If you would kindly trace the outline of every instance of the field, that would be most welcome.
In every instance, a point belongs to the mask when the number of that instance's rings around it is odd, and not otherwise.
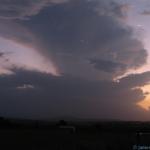
[[[33,124],[21,126],[11,127],[12,126],[6,127],[1,127],[0,132],[0,140],[1,150],[8,150],[12,149],[17,150],[123,150],[142,149],[149,149],[150,142],[149,127],[149,123],[120,123],[105,122],[101,123],[97,123],[96,126],[94,123],[89,125],[88,123],[80,124],[77,123],[70,126],[75,128],[75,132],[71,129],[69,125],[65,125],[67,128],[61,128],[61,125],[50,125],[42,126],[44,125],[33,126]]]

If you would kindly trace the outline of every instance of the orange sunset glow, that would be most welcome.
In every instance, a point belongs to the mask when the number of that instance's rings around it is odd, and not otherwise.
[[[145,99],[141,101],[138,103],[136,104],[147,111],[149,111],[150,109],[150,85],[147,85],[141,88],[145,94]]]

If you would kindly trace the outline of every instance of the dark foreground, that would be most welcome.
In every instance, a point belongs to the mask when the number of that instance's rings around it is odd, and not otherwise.
[[[150,128],[149,123],[135,123],[128,122],[124,123],[120,122],[102,122],[104,123],[90,124],[84,124],[64,125],[54,125],[39,126],[39,124],[34,126],[30,125],[26,126],[6,126],[1,127],[0,132],[0,150],[57,150],[122,150],[145,149],[150,149],[150,133],[149,135]]]

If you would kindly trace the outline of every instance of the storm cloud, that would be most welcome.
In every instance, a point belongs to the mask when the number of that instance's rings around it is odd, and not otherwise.
[[[97,0],[91,1],[83,0],[57,1],[48,0],[44,1],[27,1],[21,2],[6,1],[8,2],[1,1],[2,5],[7,4],[7,6],[12,5],[18,8],[18,6],[28,7],[26,10],[30,9],[30,5],[33,7],[36,5],[40,6],[40,10],[36,11],[32,9],[35,13],[29,14],[18,12],[22,15],[13,15],[17,17],[29,16],[27,20],[18,19],[12,21],[12,17],[1,21],[0,26],[1,26],[0,35],[4,37],[26,45],[32,47],[49,59],[51,59],[55,65],[59,68],[60,72],[90,78],[97,78],[100,76],[103,78],[107,77],[110,79],[123,74],[130,69],[136,69],[146,63],[147,53],[141,41],[135,38],[133,29],[125,23],[125,17],[127,17],[127,12],[130,7],[126,4],[120,4],[109,0],[106,2],[102,0],[98,1]],[[96,66],[104,66],[104,62],[112,62],[108,70]],[[6,11],[0,10],[0,16],[5,16]],[[112,68],[115,64],[119,64],[116,69]],[[56,5],[47,5],[54,3]],[[92,60],[98,60],[93,62]],[[88,72],[92,72],[89,75]],[[30,13],[30,11],[26,12]]]
[[[119,83],[115,82],[107,81],[91,81],[82,79],[67,75],[60,77],[51,76],[48,74],[44,74],[36,72],[19,70],[14,70],[15,74],[10,76],[0,76],[0,93],[1,97],[0,108],[0,114],[7,116],[14,116],[28,118],[33,118],[50,119],[54,117],[63,117],[82,118],[104,118],[111,119],[109,118],[126,120],[129,119],[133,120],[140,119],[148,119],[146,114],[135,104],[144,98],[144,93],[139,89],[132,89],[136,86],[140,86],[150,81],[150,71],[145,73],[131,76],[121,80]],[[125,79],[127,83],[130,81],[130,87],[128,84],[123,84]],[[131,82],[130,79],[138,82]],[[145,76],[149,77],[145,79]]]
[[[147,53],[141,41],[135,38],[133,29],[124,23],[123,8],[119,4],[115,3],[111,3],[111,2],[106,5],[103,1],[90,1],[82,0],[84,1],[77,0],[79,1],[71,1],[45,9],[35,16],[31,18],[31,20],[20,21],[20,24],[24,25],[30,32],[38,38],[38,43],[36,43],[36,38],[35,41],[38,50],[43,52],[45,50],[46,56],[51,55],[54,61],[58,66],[63,73],[73,74],[71,71],[72,66],[69,66],[65,59],[69,59],[69,64],[74,64],[74,68],[78,68],[76,74],[85,68],[89,67],[93,70],[93,74],[96,74],[97,70],[103,75],[103,71],[111,76],[119,75],[125,73],[129,69],[135,69],[141,66],[146,63]],[[95,66],[101,65],[94,62],[92,65],[91,59],[99,60],[104,60],[105,62],[110,61],[114,64],[116,63],[123,67],[119,67],[116,69],[109,72]],[[107,13],[100,13],[96,10],[104,10],[106,7]],[[81,63],[75,64],[74,61],[75,60]],[[122,21],[120,19],[122,15]],[[80,67],[84,64],[82,68]],[[111,15],[109,14],[114,13]],[[73,61],[72,63],[71,58]]]
[[[111,0],[107,1],[103,0],[22,0],[24,1],[15,0],[0,0],[0,40],[3,44],[2,46],[11,50],[12,46],[6,47],[9,42],[20,45],[15,47],[15,58],[19,61],[11,62],[13,65],[9,70],[14,74],[0,75],[0,93],[1,97],[0,106],[0,115],[5,116],[13,116],[29,118],[51,118],[65,116],[70,116],[80,118],[102,118],[125,119],[125,120],[148,119],[148,115],[139,107],[136,104],[145,98],[145,93],[139,88],[149,83],[150,79],[150,72],[129,75],[120,79],[119,82],[114,82],[113,79],[125,74],[132,69],[138,69],[146,63],[148,55],[146,50],[142,41],[135,36],[133,28],[127,24],[126,20],[130,5],[115,2]],[[23,60],[23,64],[27,64],[30,66],[38,66],[38,70],[45,68],[43,73],[36,71],[32,68],[27,70],[19,64],[21,58],[26,55],[25,51],[28,51],[28,57]],[[42,56],[40,62],[35,63],[38,55]],[[30,50],[36,51],[36,55],[30,53]],[[45,72],[47,68],[54,72]],[[51,62],[46,65],[47,59]],[[14,69],[14,66],[19,66],[18,68]],[[8,40],[6,43],[2,39]],[[2,67],[9,69],[7,66]]]
[[[150,14],[150,10],[144,10],[142,13],[141,11],[141,15],[149,16]]]
[[[62,3],[68,0],[41,0],[43,1],[39,0],[20,0],[22,1],[18,0],[0,0],[0,18],[3,19],[26,19],[30,16],[32,16],[38,14],[44,7],[54,4]]]

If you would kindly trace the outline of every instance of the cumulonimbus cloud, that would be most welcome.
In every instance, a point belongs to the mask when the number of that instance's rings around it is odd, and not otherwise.
[[[22,6],[34,5],[33,6],[38,4],[43,11],[36,11],[30,7],[28,8],[35,12],[28,15],[23,12],[23,15],[19,15],[22,17],[33,16],[29,19],[25,20],[12,20],[11,17],[6,20],[0,20],[0,27],[1,25],[0,35],[4,37],[29,46],[32,47],[49,59],[52,59],[53,63],[57,65],[60,71],[60,72],[89,78],[100,79],[110,79],[123,74],[130,69],[137,69],[146,63],[147,57],[147,52],[141,40],[134,36],[134,29],[128,25],[125,19],[127,11],[129,10],[129,5],[117,3],[110,0],[109,1],[99,0],[90,1],[86,0],[70,0],[65,3],[65,1],[48,0],[40,1],[33,0],[31,1],[26,1],[13,3],[13,1],[4,3],[4,1],[1,2],[8,5],[13,5],[18,8],[18,5],[26,4]],[[48,6],[47,4],[58,3],[62,5],[55,5]],[[44,3],[47,7],[40,6]],[[4,15],[0,12],[0,16]],[[7,14],[5,10],[4,14]]]
[[[150,10],[143,10],[145,11],[141,12],[142,15],[149,16],[150,14]]]
[[[149,119],[148,113],[144,112],[140,107],[136,106],[136,103],[144,99],[145,96],[143,92],[140,88],[135,88],[133,87],[141,86],[150,81],[150,71],[142,74],[134,75],[124,78],[120,82],[106,81],[90,81],[85,79],[77,78],[72,76],[64,75],[60,77],[52,76],[47,74],[30,71],[14,70],[15,74],[7,76],[0,76],[0,93],[1,97],[0,106],[0,113],[6,116],[13,117],[36,118],[47,119],[58,117],[66,116],[71,116],[77,118],[100,118],[128,120],[143,120]],[[124,83],[131,83],[129,85]],[[129,82],[132,80],[134,82]]]
[[[58,65],[62,72],[72,74],[77,74],[83,72],[85,76],[89,75],[89,71],[96,75],[98,70],[102,74],[107,74],[111,76],[115,76],[123,74],[130,69],[136,69],[140,67],[146,63],[147,57],[147,52],[144,47],[143,43],[139,39],[134,36],[134,30],[132,27],[128,26],[124,19],[124,9],[127,10],[127,6],[121,5],[117,3],[112,3],[110,0],[107,5],[104,0],[98,1],[89,1],[85,0],[81,1],[80,0],[76,1],[73,0],[61,5],[55,7],[51,7],[38,15],[32,18],[31,20],[24,21],[21,23],[27,27],[34,35],[40,39],[37,43],[38,48],[42,50],[45,49],[48,53],[52,54],[54,58],[54,62]],[[113,67],[111,70],[109,67],[109,72],[105,70],[98,66],[104,65],[103,61],[108,62],[112,62],[112,64],[119,64],[119,66],[109,65]],[[105,9],[109,11],[103,13],[99,13]],[[90,60],[98,60],[94,62]],[[72,68],[75,70],[72,73]],[[42,18],[42,25],[40,23]],[[107,68],[107,66],[102,66],[105,67]]]
[[[125,18],[128,10],[128,5],[124,5],[104,0],[69,0],[66,4],[64,0],[17,0],[13,1],[7,0],[0,0],[0,36],[9,42],[19,43],[29,50],[33,48],[39,54],[44,56],[44,60],[49,59],[58,66],[62,76],[56,76],[31,70],[20,69],[16,69],[11,68],[15,74],[0,76],[0,93],[1,97],[0,106],[0,113],[6,116],[41,118],[47,118],[61,116],[68,116],[95,118],[134,119],[147,119],[146,113],[135,104],[146,97],[141,89],[136,87],[145,86],[150,80],[150,72],[139,74],[130,75],[119,80],[119,82],[114,82],[112,78],[123,74],[129,70],[138,68],[146,63],[147,53],[141,40],[134,36],[134,29],[128,25]],[[35,62],[36,54],[30,58]],[[40,64],[38,69],[46,67]],[[15,58],[17,59],[20,56],[18,52]],[[29,62],[29,56],[24,62]],[[50,4],[60,4],[55,6]],[[20,47],[18,51],[24,49]],[[9,46],[10,50],[13,47]],[[1,38],[2,43],[4,43]],[[6,43],[5,45],[10,45]]]
[[[52,4],[56,4],[65,2],[68,0],[20,0],[22,1],[18,0],[0,0],[0,18],[3,19],[24,19],[34,15],[37,15],[43,8]]]

